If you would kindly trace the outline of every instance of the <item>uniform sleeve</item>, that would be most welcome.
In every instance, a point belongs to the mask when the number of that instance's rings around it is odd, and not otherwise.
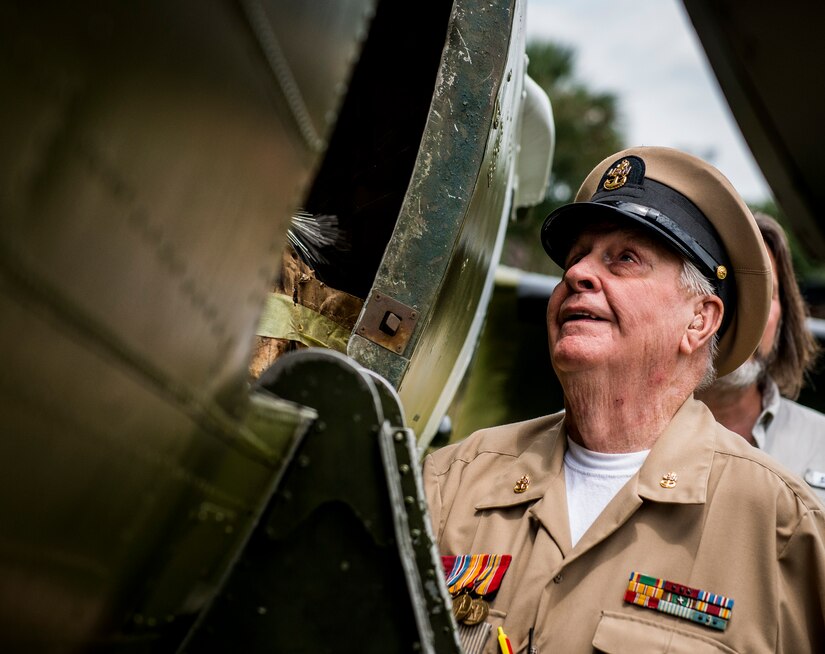
[[[778,621],[778,639],[776,651],[786,654],[808,652],[825,652],[825,516],[821,510],[809,510],[802,517],[784,549],[779,554],[778,559],[780,579],[779,589],[781,594]]]
[[[441,494],[432,454],[428,456],[424,459],[422,471],[425,495],[428,506],[431,524],[436,542],[440,542],[441,528],[441,517],[442,509]]]

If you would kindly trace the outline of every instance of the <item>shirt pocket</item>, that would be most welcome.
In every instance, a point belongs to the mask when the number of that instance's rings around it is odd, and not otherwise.
[[[641,652],[677,654],[736,654],[735,650],[717,641],[710,635],[706,636],[687,632],[668,624],[662,624],[642,617],[630,616],[615,612],[603,611],[592,642],[595,649],[606,654],[637,654]]]

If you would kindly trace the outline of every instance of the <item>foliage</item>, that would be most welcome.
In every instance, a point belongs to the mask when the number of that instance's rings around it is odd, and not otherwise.
[[[509,225],[501,263],[528,271],[559,275],[559,269],[548,259],[541,246],[538,235],[543,220],[553,209],[572,200],[580,184],[596,163],[625,146],[617,96],[592,90],[576,78],[574,49],[548,41],[533,41],[527,45],[528,73],[547,93],[552,103],[556,133],[556,142],[550,184],[545,200],[535,207],[519,210],[516,219]],[[781,211],[771,198],[750,208],[775,216],[786,229],[791,247],[795,269],[804,286],[822,288],[825,283],[825,264],[807,255]],[[823,291],[817,291],[812,300],[818,303]]]
[[[825,280],[825,270],[822,263],[810,257],[806,252],[785,216],[773,199],[769,199],[759,203],[752,203],[750,207],[752,211],[765,213],[776,218],[785,230],[790,246],[793,264],[798,277],[802,279],[812,279]]]
[[[782,211],[776,204],[772,198],[761,203],[750,205],[751,210],[762,212],[775,217],[785,230],[789,243],[793,265],[802,294],[809,306],[809,310],[814,317],[825,319],[825,263],[808,255],[806,249],[800,242]]]
[[[538,234],[544,218],[555,208],[572,200],[580,184],[596,163],[624,147],[620,127],[617,98],[612,94],[593,91],[577,80],[574,73],[575,55],[571,48],[550,42],[532,42],[527,45],[528,73],[547,93],[552,103],[556,133],[556,141],[550,185],[544,202],[527,210],[520,210],[516,220],[509,225],[502,260],[504,264],[535,272],[558,274],[558,270],[547,257],[540,244]]]

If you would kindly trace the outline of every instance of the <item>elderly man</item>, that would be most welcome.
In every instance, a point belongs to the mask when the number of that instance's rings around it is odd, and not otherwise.
[[[825,500],[825,415],[795,402],[803,384],[805,374],[814,364],[819,347],[805,323],[809,312],[796,283],[789,246],[784,231],[777,221],[766,214],[756,212],[755,219],[767,246],[773,272],[773,291],[770,311],[764,334],[755,352],[744,364],[731,373],[716,380],[712,387],[699,393],[697,397],[707,404],[718,421],[772,456],[811,485],[821,500]]]
[[[551,213],[541,230],[544,247],[565,273],[549,301],[547,316],[551,360],[565,392],[565,412],[517,424],[484,430],[430,455],[423,464],[427,495],[462,641],[467,652],[609,652],[825,652],[825,520],[822,508],[808,488],[765,455],[717,423],[705,405],[692,398],[695,389],[732,370],[748,358],[761,337],[770,302],[770,263],[752,216],[729,182],[707,163],[672,149],[645,147],[622,151],[599,164],[585,181],[574,202]]]

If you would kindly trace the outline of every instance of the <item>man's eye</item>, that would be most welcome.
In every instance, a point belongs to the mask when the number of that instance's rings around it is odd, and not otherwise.
[[[625,253],[620,254],[618,260],[624,262],[635,262],[636,258],[632,253],[628,252],[623,252]]]
[[[577,263],[582,259],[582,255],[580,254],[575,254],[568,259],[566,263],[565,270],[568,269]]]

